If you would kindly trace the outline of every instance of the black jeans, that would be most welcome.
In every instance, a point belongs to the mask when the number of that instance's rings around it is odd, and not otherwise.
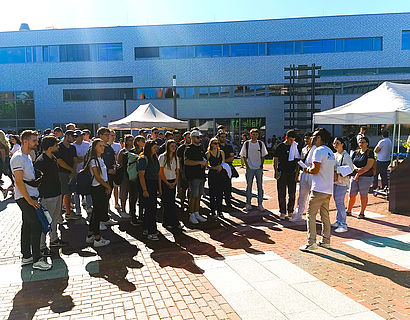
[[[143,197],[143,207],[144,211],[143,218],[143,230],[147,230],[149,234],[153,234],[157,232],[156,220],[157,202],[158,184],[158,180],[151,180],[145,179],[147,190],[149,194],[148,198]]]
[[[209,170],[208,177],[209,192],[210,200],[210,206],[211,214],[215,214],[216,210],[219,214],[221,212],[222,204],[222,193],[226,188],[225,184],[227,183],[227,179],[230,181],[229,177],[222,172],[218,172],[214,170]],[[226,197],[225,200],[226,202]]]
[[[111,196],[106,194],[106,188],[101,185],[91,187],[91,194],[93,206],[90,222],[89,229],[90,233],[91,232],[95,235],[100,235],[100,222],[109,220],[104,217],[108,217],[108,213],[109,197]]]
[[[136,181],[129,181],[129,200],[130,214],[131,218],[133,221],[137,220],[136,213],[136,205],[138,199],[139,207],[139,219],[142,219],[143,217],[142,195],[142,191],[141,186],[138,177]]]
[[[179,225],[179,223],[176,211],[176,205],[175,201],[176,191],[176,186],[171,189],[161,180],[162,190],[161,203],[162,207],[163,217],[163,226],[165,227],[170,226],[175,227]],[[174,183],[175,179],[173,180],[168,180],[169,183]]]
[[[232,184],[232,179],[230,178],[229,177],[225,170],[221,170],[220,174],[222,177],[221,181],[220,182],[222,187],[221,192],[223,192],[224,200],[225,198],[225,203],[227,206],[231,206],[231,202]]]
[[[296,189],[296,182],[295,177],[296,173],[292,171],[291,173],[282,172],[280,177],[277,181],[278,198],[279,206],[279,210],[281,214],[286,214],[286,213],[290,214],[294,212],[295,199]],[[288,203],[286,207],[286,190],[288,193]]]
[[[382,182],[382,188],[384,188],[388,186],[388,179],[387,170],[390,163],[390,161],[377,161],[376,164],[376,175],[374,176],[373,187],[375,190],[378,186],[378,178],[379,174],[380,174]]]
[[[40,250],[40,240],[42,232],[42,228],[36,213],[35,208],[28,203],[24,198],[21,198],[16,201],[22,212],[21,242],[21,252],[24,258],[28,258],[33,257],[33,261],[36,262],[40,259],[41,255]]]

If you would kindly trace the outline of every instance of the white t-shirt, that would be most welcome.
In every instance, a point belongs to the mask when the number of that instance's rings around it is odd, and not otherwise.
[[[14,155],[15,152],[19,150],[20,150],[21,146],[20,145],[16,143],[17,144],[14,144],[12,149],[10,151],[11,155]]]
[[[101,178],[106,182],[108,181],[107,168],[102,158],[100,156],[98,159],[101,169]],[[90,170],[93,175],[93,171],[92,169],[93,167],[97,167],[98,169],[98,165],[94,159],[93,158],[90,162]],[[98,186],[101,184],[94,178],[96,177],[93,177],[92,186]]]
[[[90,143],[85,141],[83,141],[81,145],[75,144],[77,143],[72,143],[72,145],[76,148],[77,156],[80,157],[84,157],[89,149],[90,145]],[[77,163],[77,173],[82,169],[84,165],[84,161]]]
[[[329,194],[333,194],[334,176],[334,172],[336,163],[334,155],[331,149],[326,146],[322,145],[314,150],[313,157],[313,162],[317,162],[321,163],[320,170],[318,174],[313,175],[312,180],[312,191]]]
[[[313,153],[317,146],[313,145],[312,146],[308,151],[308,147],[306,145],[302,150],[301,156],[304,162],[308,167],[312,166],[313,162],[312,160],[313,158]]]
[[[164,168],[164,174],[167,180],[172,180],[176,179],[176,170],[180,168],[179,161],[180,160],[175,161],[175,159],[172,159],[171,163],[170,161],[170,169],[166,163],[166,158],[165,153],[164,153],[160,155],[158,159],[160,166]]]
[[[377,161],[390,161],[391,159],[392,143],[390,139],[388,138],[383,138],[385,139],[380,140],[377,145],[375,149],[378,147],[381,149],[377,154]]]
[[[117,154],[121,151],[122,147],[120,143],[115,143],[115,141],[112,145],[111,143],[111,146],[113,149],[115,153],[115,155],[119,155]]]
[[[341,154],[337,152],[335,154],[334,152],[336,162],[336,166],[348,166],[353,170],[354,170],[354,166],[351,158],[348,153],[344,150]],[[350,183],[350,176],[343,177],[339,175],[338,176],[338,180],[333,184],[335,184],[348,187]]]
[[[19,170],[23,170],[23,180],[30,181],[35,180],[35,176],[34,169],[31,157],[32,156],[22,153],[21,149],[16,151],[12,157],[10,161],[10,165],[14,177],[14,171]],[[29,186],[30,185],[25,184],[26,189],[28,193],[31,197],[39,197],[39,192],[37,188]],[[22,194],[15,184],[14,190],[15,196],[15,200],[23,198]]]
[[[262,150],[260,150],[259,143],[258,141],[254,143],[250,140],[243,144],[240,154],[241,157],[247,157],[247,161],[250,168],[253,169],[259,169],[261,166],[261,157],[265,157],[268,153],[268,152],[265,145],[262,141],[261,143],[262,147]],[[248,154],[247,156],[246,147],[247,143],[249,145],[248,150]]]

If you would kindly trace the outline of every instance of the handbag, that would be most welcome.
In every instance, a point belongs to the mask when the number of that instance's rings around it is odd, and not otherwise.
[[[47,233],[51,231],[51,225],[52,219],[50,214],[48,210],[41,205],[40,204],[40,208],[36,209],[36,211],[37,217],[40,223],[42,228],[42,232],[46,235]]]

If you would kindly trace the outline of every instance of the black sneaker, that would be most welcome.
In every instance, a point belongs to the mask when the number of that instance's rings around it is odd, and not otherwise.
[[[57,240],[50,242],[50,247],[64,247],[68,245],[68,243],[60,239],[57,239]]]
[[[42,249],[41,251],[41,255],[44,257],[51,257],[52,255],[52,253],[49,248],[45,247],[47,248]]]
[[[131,219],[130,224],[133,226],[138,226],[139,224],[137,220],[138,219]]]

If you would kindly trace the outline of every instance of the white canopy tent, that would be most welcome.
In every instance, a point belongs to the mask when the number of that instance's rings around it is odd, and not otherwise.
[[[396,127],[398,124],[398,135],[400,138],[400,124],[410,124],[410,84],[401,84],[388,82],[384,82],[377,88],[367,93],[355,100],[339,107],[325,111],[313,114],[313,125],[320,124],[390,124],[394,124],[393,135],[393,149],[396,136]],[[399,143],[397,148],[399,151]]]
[[[109,128],[121,130],[131,130],[143,128],[149,128],[153,127],[164,128],[175,128],[182,129],[188,127],[188,122],[179,120],[171,117],[162,112],[157,109],[150,103],[141,105],[135,110],[131,114],[124,118],[116,121],[110,122],[108,125]]]

